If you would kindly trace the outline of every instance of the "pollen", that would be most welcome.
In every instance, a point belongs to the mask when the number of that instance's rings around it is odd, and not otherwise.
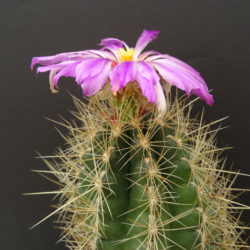
[[[130,48],[125,50],[126,49],[121,48],[120,50],[116,52],[119,58],[119,62],[130,61],[134,60],[133,59],[133,55],[135,54],[135,50]]]

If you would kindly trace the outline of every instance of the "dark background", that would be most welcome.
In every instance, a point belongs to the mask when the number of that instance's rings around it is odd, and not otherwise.
[[[53,210],[50,206],[53,202],[51,196],[35,196],[29,197],[20,195],[26,192],[53,190],[55,186],[29,170],[34,169],[46,169],[41,160],[35,159],[37,149],[43,155],[50,155],[63,141],[54,129],[54,125],[43,117],[56,118],[58,113],[70,118],[67,110],[74,108],[67,90],[80,98],[81,92],[73,80],[64,78],[60,80],[60,93],[54,96],[50,93],[48,85],[48,74],[42,74],[37,77],[30,70],[30,61],[33,56],[43,56],[63,52],[96,48],[101,38],[108,37],[116,37],[126,41],[130,46],[134,46],[137,39],[144,28],[160,30],[160,35],[149,47],[182,59],[200,71],[214,95],[215,103],[212,108],[206,107],[206,120],[210,121],[226,116],[231,116],[222,124],[231,126],[217,136],[219,145],[231,145],[235,148],[227,152],[229,157],[228,166],[234,161],[234,169],[249,174],[249,127],[250,123],[249,106],[250,82],[249,78],[250,64],[250,33],[250,0],[106,0],[16,0],[6,1],[0,0],[0,41],[1,57],[0,70],[1,74],[0,93],[1,122],[0,135],[1,158],[0,187],[1,192],[0,207],[0,244],[2,250],[34,250],[65,249],[62,243],[55,245],[60,232],[52,227],[56,216],[30,231],[29,228]],[[238,187],[249,188],[250,178],[240,177],[236,183]],[[249,205],[249,194],[243,194],[241,201]],[[196,105],[195,110],[200,110],[205,105],[200,100]],[[249,222],[249,214],[245,213],[242,218],[245,222]]]

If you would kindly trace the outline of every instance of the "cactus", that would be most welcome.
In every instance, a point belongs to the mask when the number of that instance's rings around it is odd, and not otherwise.
[[[206,125],[201,117],[191,117],[193,101],[188,101],[186,97],[182,97],[170,90],[171,86],[184,90],[188,96],[192,93],[205,100],[208,105],[213,105],[213,97],[209,92],[205,82],[195,69],[174,57],[154,51],[142,52],[146,45],[157,37],[159,32],[155,30],[144,30],[138,40],[134,48],[129,48],[125,42],[115,38],[101,39],[102,49],[63,53],[52,56],[36,57],[32,58],[31,69],[36,64],[43,65],[37,68],[37,72],[50,71],[49,83],[52,93],[57,93],[57,83],[61,76],[74,77],[82,89],[85,96],[92,96],[87,103],[74,97],[76,111],[72,111],[76,121],[59,123],[69,129],[68,135],[61,134],[66,141],[65,147],[58,150],[51,160],[46,157],[41,157],[51,170],[40,172],[54,175],[60,190],[51,192],[60,197],[58,207],[54,212],[42,220],[38,224],[54,214],[59,214],[58,222],[63,232],[61,239],[69,249],[126,250],[136,249],[159,250],[163,249],[182,250],[238,249],[247,247],[247,243],[241,238],[241,234],[248,228],[241,225],[239,219],[241,212],[250,208],[234,200],[232,184],[239,173],[224,169],[225,161],[221,154],[225,150],[216,146],[216,135],[220,127],[214,129],[213,125],[224,119]]]
[[[74,97],[77,111],[72,112],[77,121],[70,123],[60,123],[69,129],[69,134],[64,137],[67,143],[65,149],[59,148],[53,160],[42,157],[50,169],[49,173],[54,175],[59,186],[58,194],[60,196],[58,209],[51,214],[58,213],[59,217],[58,222],[63,232],[61,239],[69,249],[96,249],[100,250],[129,249],[239,249],[247,244],[240,238],[244,228],[239,225],[239,218],[232,215],[248,207],[233,201],[232,184],[238,174],[224,169],[225,161],[221,156],[222,149],[215,147],[215,135],[221,128],[211,129],[212,124],[204,124],[202,119],[195,119],[190,117],[193,101],[189,102],[184,98],[169,94],[167,101],[168,110],[163,118],[158,119],[156,106],[148,105],[144,97],[135,92],[133,85],[129,84],[124,89],[122,95],[114,96],[106,87],[91,99],[88,104]],[[235,177],[230,179],[231,174]]]

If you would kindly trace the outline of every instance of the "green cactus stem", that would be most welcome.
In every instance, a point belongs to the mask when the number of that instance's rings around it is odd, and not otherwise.
[[[53,214],[58,213],[59,217],[58,222],[63,232],[61,239],[69,249],[125,250],[140,249],[156,250],[165,249],[177,250],[181,249],[194,250],[202,249],[206,250],[215,249],[238,249],[248,246],[240,237],[246,227],[240,225],[238,214],[249,207],[234,201],[231,189],[233,181],[238,174],[224,169],[225,161],[220,154],[224,149],[217,148],[215,136],[219,129],[212,129],[212,124],[204,124],[201,118],[197,120],[190,117],[193,102],[189,102],[178,96],[174,97],[169,93],[167,106],[168,110],[164,117],[159,119],[155,105],[149,105],[142,95],[131,95],[132,85],[128,85],[121,96],[114,96],[104,88],[86,104],[80,100],[74,98],[77,111],[72,112],[78,122],[62,124],[69,129],[68,135],[64,137],[66,141],[65,149],[59,148],[53,160],[43,159],[50,169],[48,173],[54,175],[59,186],[58,192],[60,196],[58,208]],[[125,94],[129,90],[130,95]]]

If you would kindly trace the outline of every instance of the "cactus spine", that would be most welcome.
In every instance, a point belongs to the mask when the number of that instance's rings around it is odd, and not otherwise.
[[[60,196],[58,209],[54,213],[60,213],[58,222],[63,232],[61,239],[69,249],[127,250],[136,249],[170,249],[174,250],[185,249],[239,249],[247,244],[240,238],[244,228],[239,226],[239,218],[232,215],[249,208],[232,200],[231,187],[233,181],[228,176],[237,174],[223,169],[225,162],[221,157],[221,150],[215,146],[215,136],[219,129],[212,130],[210,124],[206,125],[190,117],[192,102],[187,103],[184,98],[168,96],[168,111],[164,118],[157,117],[157,111],[153,105],[149,105],[141,94],[130,83],[123,91],[123,95],[114,97],[106,87],[95,96],[91,98],[88,105],[79,100],[74,98],[77,109],[73,114],[76,118],[77,122],[61,124],[69,129],[69,135],[64,137],[68,145],[63,149],[59,148],[54,161],[43,158],[50,169],[49,173],[56,177]]]

